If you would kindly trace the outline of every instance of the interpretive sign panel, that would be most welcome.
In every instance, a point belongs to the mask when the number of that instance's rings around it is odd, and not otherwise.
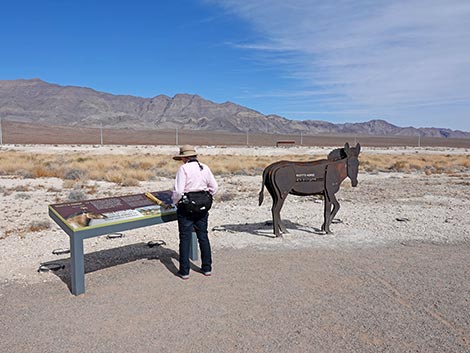
[[[176,209],[171,200],[171,190],[130,195],[61,203],[49,205],[49,216],[70,236],[71,264],[71,285],[72,293],[77,295],[85,293],[84,272],[84,263],[83,240],[91,237],[158,224],[177,220]],[[192,240],[192,249],[191,256],[193,260],[197,259],[196,237],[193,233]]]
[[[49,206],[50,211],[73,232],[98,228],[150,218],[162,217],[176,214],[176,208],[171,206],[171,191],[162,191],[149,193],[162,203],[159,205],[145,194],[139,194],[90,200],[78,201],[55,204]]]

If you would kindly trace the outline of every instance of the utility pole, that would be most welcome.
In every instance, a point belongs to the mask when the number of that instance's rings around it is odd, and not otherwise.
[[[3,145],[3,141],[2,130],[2,119],[0,116],[0,145]]]
[[[246,132],[246,145],[250,144],[249,143],[249,140],[248,129]]]
[[[175,143],[177,146],[179,143],[178,128],[179,127],[176,127]]]
[[[100,143],[102,147],[103,145],[103,125],[101,121],[100,128]]]
[[[303,134],[301,130],[300,133],[300,145],[303,145]]]
[[[418,147],[421,147],[420,139],[420,135],[418,133]]]

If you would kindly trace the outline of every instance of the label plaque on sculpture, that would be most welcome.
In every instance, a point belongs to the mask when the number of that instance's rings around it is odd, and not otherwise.
[[[139,194],[80,201],[69,202],[49,205],[49,209],[68,227],[73,231],[96,228],[130,221],[158,216],[163,216],[176,213],[176,207],[171,206],[171,191],[167,191],[153,192],[149,195],[143,194]]]
[[[317,180],[315,173],[297,173],[296,176],[296,182],[312,182]]]

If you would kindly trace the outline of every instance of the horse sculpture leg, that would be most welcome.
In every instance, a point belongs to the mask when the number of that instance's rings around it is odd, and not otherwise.
[[[329,228],[331,221],[331,200],[326,190],[324,193],[324,222],[321,227],[321,230],[326,232],[328,234],[332,233],[331,232]]]
[[[281,233],[289,233],[289,231],[287,229],[285,224],[281,218],[279,214],[279,226]],[[280,209],[279,212],[280,214]]]
[[[286,228],[280,217],[280,212],[284,202],[284,198],[283,200],[281,197],[276,196],[273,200],[272,212],[273,222],[273,231],[276,237],[281,237],[283,232],[284,233],[288,233],[287,232]]]
[[[282,232],[281,225],[281,214],[282,200],[275,198],[277,199],[273,199],[273,208],[272,206],[271,211],[273,218],[273,232],[276,237],[276,238],[281,236]],[[278,205],[281,204],[281,206]]]
[[[272,198],[273,202],[271,210],[272,211],[273,227],[273,232],[276,236],[276,237],[280,236],[280,232],[284,233],[288,233],[288,232],[284,223],[281,219],[280,215],[280,211],[283,205],[284,201],[276,191],[271,181],[268,179],[265,185]]]
[[[332,220],[333,220],[340,208],[340,205],[334,194],[332,194],[331,196],[330,194],[331,200],[331,201],[333,208],[330,217],[330,224]]]

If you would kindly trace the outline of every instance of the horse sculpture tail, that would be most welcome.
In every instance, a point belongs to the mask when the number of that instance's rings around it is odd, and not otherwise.
[[[262,185],[261,189],[259,193],[259,206],[261,206],[263,202],[264,198],[264,187],[265,183],[266,171],[264,171],[263,174],[262,181]]]
[[[264,180],[263,178],[261,190],[259,193],[259,206],[261,206],[263,202],[264,198]]]

